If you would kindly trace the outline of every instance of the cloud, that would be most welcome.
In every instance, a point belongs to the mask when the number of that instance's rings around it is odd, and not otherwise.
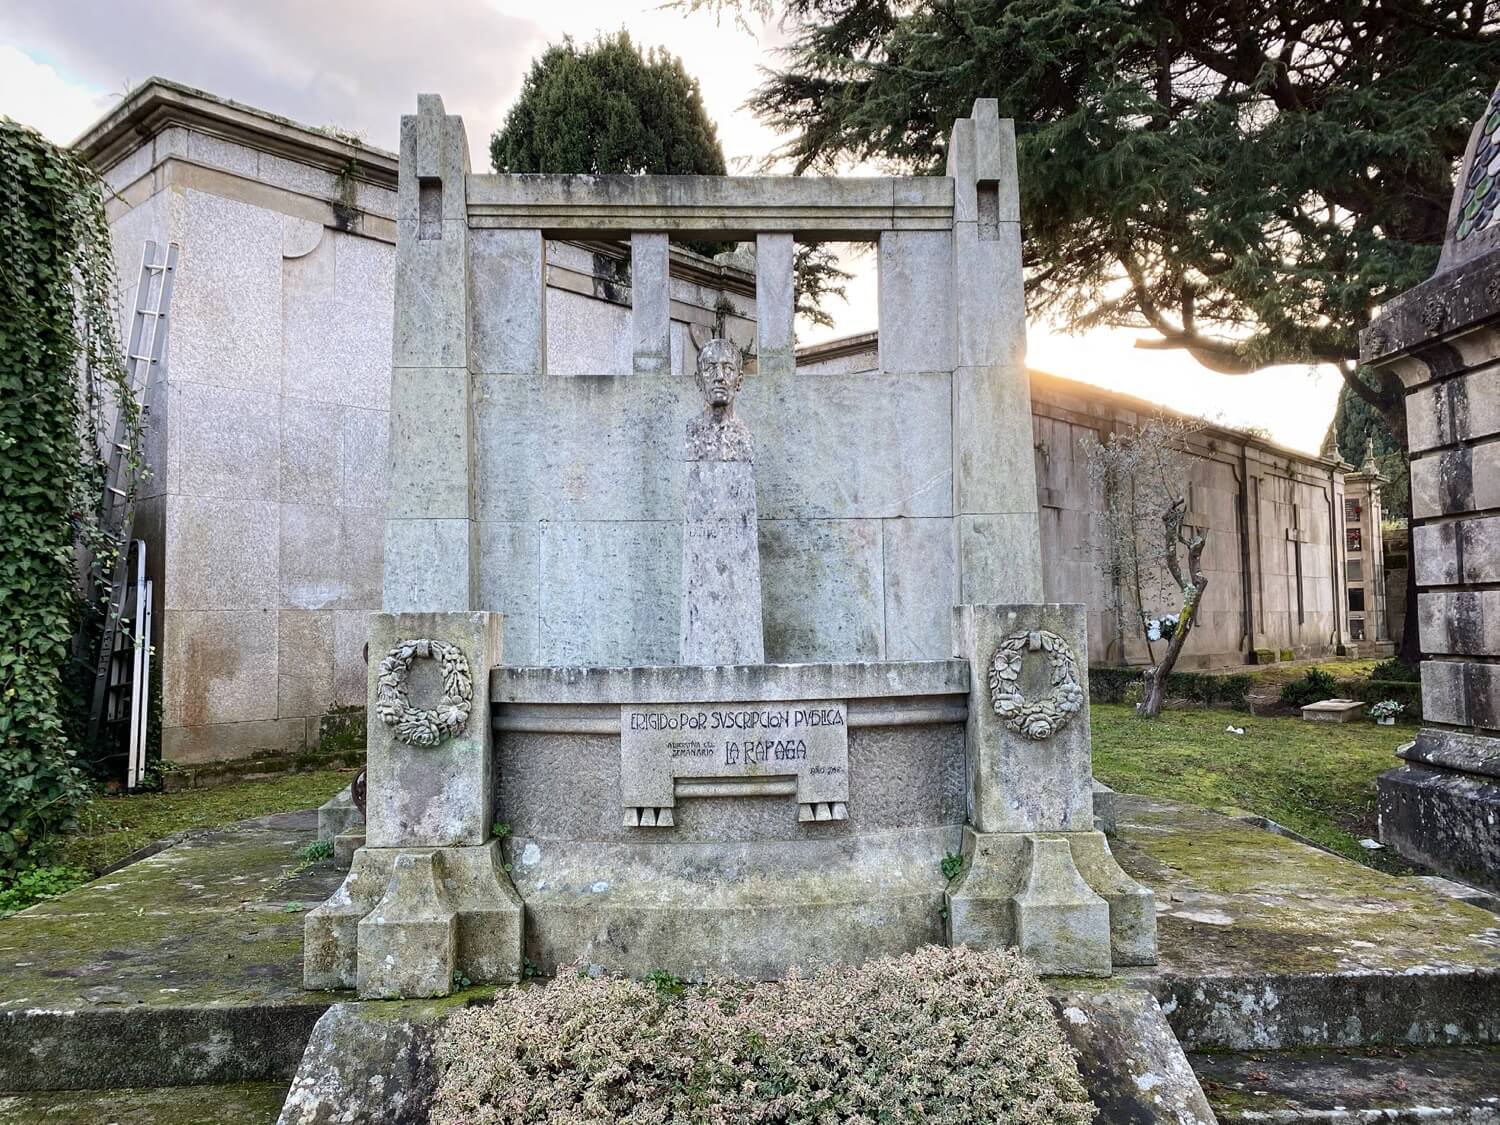
[[[413,112],[417,92],[440,91],[450,111],[465,114],[477,152],[518,89],[529,59],[547,43],[547,31],[533,20],[468,0],[314,0],[148,0],[114,2],[0,0],[0,24],[8,39],[34,58],[46,57],[75,84],[118,93],[156,74],[313,125],[337,125],[381,146],[395,147],[399,115]]]
[[[0,43],[0,112],[37,130],[53,141],[63,143],[71,140],[79,131],[109,108],[110,98],[102,91],[83,84],[71,82],[50,65],[36,60],[14,46]]]
[[[775,136],[739,107],[757,80],[757,67],[781,38],[772,28],[753,38],[732,22],[662,10],[659,0],[418,0],[114,0],[0,0],[0,37],[34,59],[53,62],[51,85],[34,75],[18,75],[0,89],[0,112],[45,105],[58,86],[73,90],[69,111],[52,114],[53,120],[67,125],[58,139],[71,140],[108,106],[89,102],[79,113],[79,92],[119,94],[155,74],[312,125],[338,126],[384,148],[396,147],[399,116],[414,111],[417,92],[440,92],[449,111],[465,116],[476,168],[488,170],[488,137],[500,124],[534,56],[567,34],[581,41],[625,27],[642,46],[663,45],[683,57],[689,72],[697,75],[729,156],[758,159],[775,146]]]

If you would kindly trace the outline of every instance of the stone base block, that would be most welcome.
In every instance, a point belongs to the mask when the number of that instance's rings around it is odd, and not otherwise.
[[[1029,869],[1025,887],[1014,899],[1016,944],[1044,975],[1065,975],[1110,976],[1109,905],[1089,888],[1076,868],[1067,840],[1034,836],[1029,841]]]
[[[905,953],[943,940],[941,859],[957,845],[957,828],[905,830],[840,839],[746,843],[687,842],[666,846],[513,839],[508,846],[515,865],[515,882],[526,903],[527,952],[545,974],[576,963],[637,977],[661,970],[689,980],[722,977],[780,979],[794,966],[806,971]]]
[[[1500,778],[1413,763],[1388,771],[1377,778],[1380,840],[1407,859],[1423,864],[1446,876],[1500,893]]]
[[[1309,722],[1348,723],[1359,720],[1366,703],[1361,701],[1338,698],[1333,698],[1306,705],[1300,709],[1302,719]]]
[[[1115,966],[1155,965],[1157,961],[1155,900],[1153,891],[1129,878],[1115,861],[1106,839],[1100,832],[1073,834],[1067,837],[1074,862],[1085,883],[1107,903],[1109,912],[1110,947],[1111,962]]]
[[[452,988],[456,959],[457,915],[443,889],[436,856],[430,853],[406,853],[396,857],[384,898],[357,925],[357,990],[362,999],[424,998],[446,995]]]
[[[1113,859],[1102,832],[1050,833],[983,833],[964,828],[964,871],[946,893],[949,943],[981,948],[1019,947],[1045,974],[1109,976],[1113,967],[1156,963],[1154,895],[1125,875]]]
[[[304,988],[320,990],[350,989],[355,988],[357,976],[357,928],[359,921],[379,904],[388,880],[389,866],[370,862],[370,849],[362,849],[354,854],[349,875],[331,897],[304,917]]]
[[[366,842],[366,834],[363,823],[344,831],[334,838],[334,860],[339,867],[346,869],[351,868],[354,854],[364,847]]]
[[[347,786],[318,808],[318,840],[334,840],[340,835],[351,828],[363,826],[364,818],[355,804],[352,795],[352,786]]]
[[[325,903],[307,915],[304,925],[304,983],[309,989],[361,989],[360,980],[365,973],[365,954],[361,951],[360,923],[386,900],[398,862],[402,856],[431,856],[441,897],[454,915],[454,955],[441,993],[410,993],[414,996],[446,994],[455,968],[472,982],[510,983],[521,979],[523,905],[503,867],[498,840],[482,846],[432,849],[386,849],[362,847],[354,853],[350,874],[336,893]]]

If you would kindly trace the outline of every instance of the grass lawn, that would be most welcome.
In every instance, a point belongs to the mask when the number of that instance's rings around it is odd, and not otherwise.
[[[1352,659],[1343,658],[1323,661],[1287,662],[1253,667],[1247,671],[1257,682],[1280,684],[1305,676],[1311,669],[1320,670],[1339,680],[1345,680],[1369,677],[1375,667],[1385,661],[1374,659]]]
[[[197,790],[97,797],[85,812],[81,830],[65,839],[52,862],[74,866],[96,873],[154,841],[190,829],[210,827],[274,813],[317,807],[351,782],[356,771],[349,769],[312,771]]]
[[[1092,705],[1094,770],[1099,780],[1117,790],[1214,808],[1231,806],[1268,817],[1338,853],[1386,870],[1407,870],[1394,852],[1367,852],[1356,841],[1376,835],[1376,776],[1400,763],[1392,754],[1397,746],[1415,736],[1416,724],[1381,727],[1369,722],[1315,725],[1296,718],[1262,718],[1221,710],[1167,710],[1154,720],[1139,719],[1128,705]],[[1246,730],[1242,737],[1224,730],[1231,723]]]

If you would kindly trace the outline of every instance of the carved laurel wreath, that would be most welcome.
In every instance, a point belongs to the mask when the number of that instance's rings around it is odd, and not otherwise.
[[[471,671],[465,653],[453,644],[439,640],[418,639],[401,642],[382,659],[377,684],[376,713],[385,724],[393,728],[393,735],[398,741],[418,747],[435,747],[464,729],[472,709],[473,691]],[[441,665],[443,694],[438,706],[431,709],[416,709],[410,705],[408,695],[409,672],[413,660],[418,657],[438,660]]]
[[[1004,639],[991,657],[987,680],[994,709],[1012,730],[1036,742],[1050,738],[1064,728],[1084,704],[1084,692],[1079,682],[1075,655],[1065,640],[1053,632],[1022,630]],[[1027,700],[1020,687],[1020,674],[1024,658],[1028,651],[1041,651],[1049,660],[1052,686],[1039,700]]]

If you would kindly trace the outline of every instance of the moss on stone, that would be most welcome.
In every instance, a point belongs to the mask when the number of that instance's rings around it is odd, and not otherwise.
[[[165,1004],[308,1003],[319,997],[301,988],[303,919],[300,909],[324,901],[342,878],[331,862],[303,865],[296,854],[317,834],[315,814],[308,813],[212,831],[0,922],[0,1010],[31,1007],[66,1009],[85,1004]]]
[[[277,1117],[287,1090],[286,1083],[241,1083],[237,1084],[95,1091],[44,1092],[16,1095],[0,1095],[0,1125],[74,1125],[79,1122],[112,1122],[121,1125],[199,1125],[210,1120],[218,1125],[266,1125]]]
[[[249,818],[301,809],[316,808],[352,780],[351,772],[328,769],[223,785],[215,788],[168,793],[144,793],[97,798],[82,817],[80,830],[63,839],[58,861],[99,873],[153,842],[191,830],[228,824]]]
[[[1121,827],[1115,854],[1127,872],[1150,885],[1157,895],[1159,941],[1165,970],[1205,975],[1364,972],[1403,972],[1415,966],[1500,969],[1500,919],[1481,909],[1447,899],[1423,884],[1382,873],[1206,811],[1122,796],[1116,798]]]

